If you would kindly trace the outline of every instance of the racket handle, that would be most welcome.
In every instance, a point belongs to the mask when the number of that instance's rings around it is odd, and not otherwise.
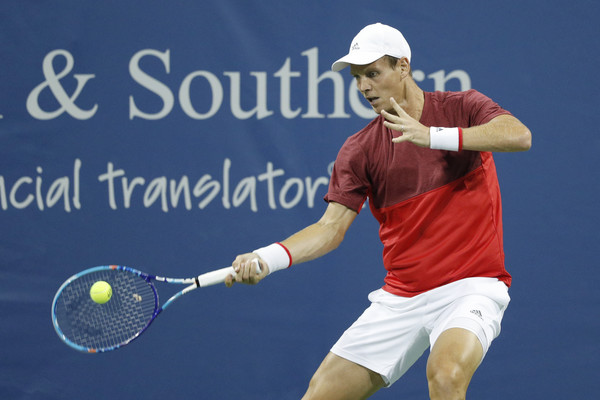
[[[213,285],[223,283],[228,275],[236,276],[236,272],[232,266],[220,269],[202,274],[197,277],[198,285],[200,287],[204,287]],[[261,272],[261,269],[257,258],[252,260],[252,264],[255,265],[257,274]]]

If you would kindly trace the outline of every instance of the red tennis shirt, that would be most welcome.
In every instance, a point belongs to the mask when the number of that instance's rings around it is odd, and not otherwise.
[[[367,198],[372,213],[380,224],[379,235],[383,245],[383,263],[388,272],[383,289],[396,295],[411,297],[451,282],[470,277],[495,277],[510,286],[511,278],[504,265],[503,238],[500,191],[492,154],[488,152],[465,151],[455,152],[422,148],[410,143],[393,144],[391,139],[401,134],[384,127],[384,117],[378,116],[363,129],[346,140],[335,161],[326,201],[339,203],[359,212]],[[497,116],[510,113],[484,95],[474,90],[463,92],[425,92],[425,102],[420,122],[426,126],[451,127],[467,127],[481,125]]]

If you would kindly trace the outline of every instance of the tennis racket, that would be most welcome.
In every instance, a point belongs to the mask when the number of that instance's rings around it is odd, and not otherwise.
[[[64,282],[57,291],[52,304],[52,321],[55,329],[61,340],[75,350],[90,353],[97,353],[115,350],[129,343],[141,335],[147,329],[160,313],[172,304],[177,299],[195,289],[222,283],[228,275],[236,275],[232,266],[205,273],[193,278],[182,279],[154,276],[126,266],[109,265],[91,268],[75,274]],[[90,286],[99,281],[105,281],[112,287],[112,295],[106,303],[100,304],[93,301],[90,295]],[[189,285],[160,305],[158,293],[154,281],[176,284]],[[259,260],[253,259],[256,271],[260,272]]]

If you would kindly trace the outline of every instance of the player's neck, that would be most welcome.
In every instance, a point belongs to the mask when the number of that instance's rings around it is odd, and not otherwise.
[[[404,94],[402,103],[400,104],[403,109],[413,118],[419,121],[422,114],[423,109],[424,105],[424,92],[418,86],[415,81],[411,78],[406,78],[404,84]]]

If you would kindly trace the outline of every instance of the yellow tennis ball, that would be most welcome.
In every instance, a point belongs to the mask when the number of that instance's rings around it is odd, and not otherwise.
[[[91,286],[90,291],[90,296],[93,301],[99,304],[104,304],[109,301],[112,295],[112,287],[107,282],[103,281],[97,281]]]

